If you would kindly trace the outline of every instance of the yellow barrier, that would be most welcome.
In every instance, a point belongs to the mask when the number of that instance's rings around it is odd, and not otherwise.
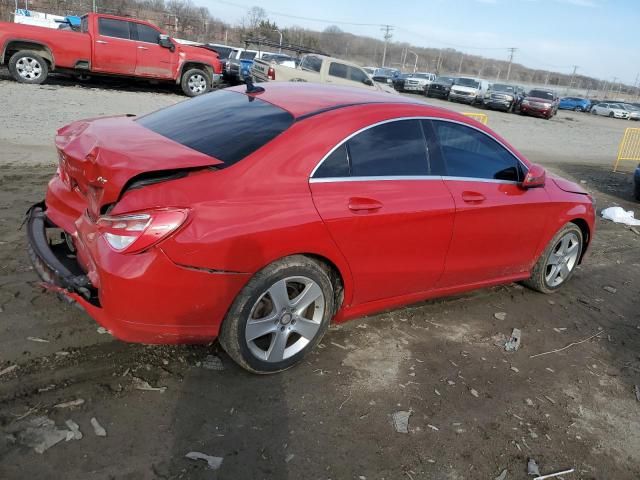
[[[485,125],[489,124],[488,123],[488,117],[486,114],[480,113],[465,113],[463,112],[462,114],[467,117],[472,118],[481,123]]]
[[[617,158],[613,169],[613,173],[617,171],[618,166],[621,161],[629,161],[640,162],[640,128],[626,128],[622,139],[619,146]]]

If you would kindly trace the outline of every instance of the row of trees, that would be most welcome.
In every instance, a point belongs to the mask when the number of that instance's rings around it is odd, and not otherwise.
[[[295,27],[280,27],[270,18],[262,7],[252,7],[237,25],[232,25],[212,15],[208,8],[196,6],[192,0],[30,0],[29,9],[64,15],[81,15],[92,10],[94,4],[98,12],[141,18],[155,23],[178,37],[196,41],[243,45],[244,39],[251,37],[262,37],[278,42],[282,33],[283,42],[306,46],[365,65],[380,66],[382,62],[384,44],[383,40],[348,33],[334,25],[318,31]],[[388,42],[385,65],[411,72],[416,65],[418,71],[473,75],[495,80],[506,80],[508,67],[506,48],[504,53],[505,59],[495,59],[466,54],[449,48],[444,49],[416,47],[407,43]],[[533,69],[514,63],[510,70],[510,81],[531,84],[544,84],[552,86],[569,86],[603,93],[612,90],[635,94],[632,87],[621,85],[614,86],[587,76]],[[10,20],[10,14],[15,6],[15,0],[0,0],[0,19]]]

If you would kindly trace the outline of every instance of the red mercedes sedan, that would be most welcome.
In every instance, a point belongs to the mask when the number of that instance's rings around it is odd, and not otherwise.
[[[410,99],[354,89],[298,83],[270,83],[256,89],[232,88],[204,95],[138,118],[123,116],[79,121],[61,129],[56,137],[60,168],[49,184],[45,200],[31,208],[28,217],[29,254],[46,285],[81,305],[94,319],[122,340],[147,343],[208,342],[216,338],[235,361],[252,372],[269,373],[292,367],[320,341],[332,319],[337,322],[413,302],[519,280],[547,294],[561,287],[574,273],[594,233],[594,199],[577,184],[548,175],[488,128],[459,114]]]

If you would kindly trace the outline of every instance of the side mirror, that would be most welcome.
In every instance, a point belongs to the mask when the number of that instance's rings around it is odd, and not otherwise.
[[[367,85],[372,86],[374,85],[373,81],[369,78],[367,78],[363,80],[363,83]]]
[[[160,34],[159,37],[159,44],[161,47],[168,48],[169,50],[173,52],[175,50],[175,46],[168,35],[164,34]]]
[[[524,189],[536,188],[543,187],[546,181],[546,172],[544,168],[539,165],[532,165],[520,186]]]

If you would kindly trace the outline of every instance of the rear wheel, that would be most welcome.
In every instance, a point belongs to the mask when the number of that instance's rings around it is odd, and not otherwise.
[[[181,87],[185,95],[190,97],[194,97],[208,92],[211,86],[211,81],[209,75],[201,69],[193,68],[195,69],[190,69],[183,74],[181,81]]]
[[[575,112],[581,112],[582,110],[582,108],[578,106],[577,105],[574,109]]]
[[[305,256],[296,255],[277,261],[257,273],[242,290],[231,307],[222,326],[219,338],[220,343],[225,350],[240,366],[252,372],[264,374],[278,372],[289,368],[300,362],[305,355],[316,346],[326,331],[334,312],[334,290],[329,274],[323,266]]]
[[[531,278],[524,282],[528,287],[543,293],[552,293],[569,280],[573,274],[581,256],[583,245],[583,235],[579,227],[573,223],[567,223],[553,238],[533,268]]]
[[[35,84],[40,84],[44,82],[48,75],[48,64],[42,57],[35,52],[31,51],[19,51],[11,56],[8,67],[13,79],[20,83]]]

